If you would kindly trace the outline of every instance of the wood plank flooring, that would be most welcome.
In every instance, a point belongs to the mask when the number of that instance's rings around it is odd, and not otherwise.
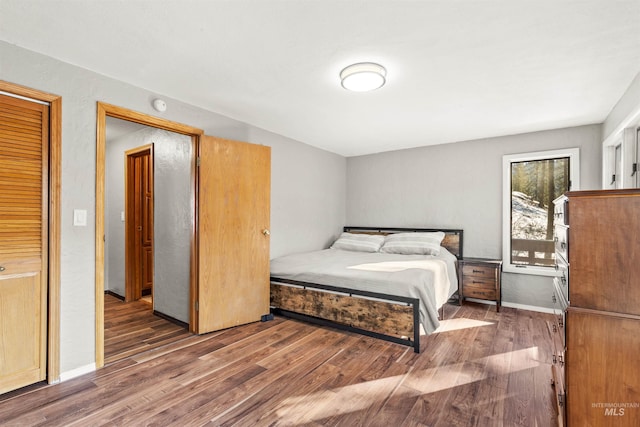
[[[461,307],[446,305],[445,320],[438,332],[423,338],[421,354],[401,345],[278,317],[272,321],[247,325],[202,336],[191,336],[109,364],[103,369],[54,386],[38,385],[0,396],[0,425],[21,426],[298,426],[551,426],[554,419],[553,390],[550,384],[551,338],[545,323],[552,315],[505,308],[496,314],[495,307],[468,303]]]
[[[169,321],[154,315],[152,306],[149,302],[142,300],[125,303],[113,295],[105,294],[105,364],[146,351],[163,346],[167,344],[191,336],[188,330]]]

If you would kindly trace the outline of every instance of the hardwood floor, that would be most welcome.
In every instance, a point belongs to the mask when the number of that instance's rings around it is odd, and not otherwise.
[[[155,348],[161,347],[167,344],[191,336],[188,330],[169,321],[154,315],[152,306],[149,302],[142,299],[134,302],[125,303],[113,295],[105,294],[105,364],[109,363]]]
[[[551,426],[554,418],[553,391],[550,382],[551,339],[545,323],[552,315],[504,308],[497,314],[494,307],[467,303],[461,307],[446,305],[444,321],[440,331],[422,339],[422,353],[400,345],[278,317],[273,321],[251,324],[202,336],[194,336],[111,363],[101,370],[54,386],[35,386],[0,396],[0,424],[12,426],[93,426],[100,425],[119,426],[144,425],[167,426],[265,426],[280,425],[313,426]]]

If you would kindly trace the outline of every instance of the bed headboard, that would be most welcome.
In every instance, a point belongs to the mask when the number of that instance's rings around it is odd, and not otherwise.
[[[378,234],[384,235],[405,232],[432,232],[441,231],[446,233],[441,245],[454,255],[459,259],[462,259],[463,241],[463,229],[437,229],[415,228],[404,228],[382,227],[363,227],[345,226],[343,231],[353,233]]]

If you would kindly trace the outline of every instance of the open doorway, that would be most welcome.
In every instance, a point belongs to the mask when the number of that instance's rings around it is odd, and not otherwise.
[[[190,319],[191,244],[194,219],[192,166],[195,162],[192,136],[113,117],[106,117],[105,128],[104,260],[104,306],[103,317],[104,361],[108,363],[170,342],[188,335]]]

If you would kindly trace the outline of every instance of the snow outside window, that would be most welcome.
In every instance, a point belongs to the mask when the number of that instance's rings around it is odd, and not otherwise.
[[[555,275],[555,253],[553,237],[553,215],[554,207],[553,200],[560,196],[570,189],[575,190],[579,188],[579,149],[569,149],[503,156],[503,263],[505,271],[530,274]]]

